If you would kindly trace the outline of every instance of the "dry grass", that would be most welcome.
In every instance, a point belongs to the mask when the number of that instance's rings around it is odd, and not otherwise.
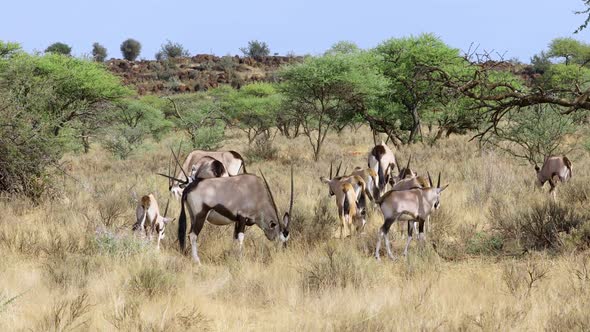
[[[590,161],[585,153],[571,157],[576,168],[574,181],[558,189],[563,201],[572,202],[584,227],[554,234],[560,248],[524,253],[522,240],[498,229],[498,225],[522,221],[510,214],[511,220],[495,220],[509,214],[493,213],[494,208],[525,213],[548,202],[548,194],[533,191],[534,171],[494,151],[480,151],[464,137],[454,137],[433,148],[417,145],[395,152],[404,162],[412,152],[414,169],[443,173],[443,182],[452,184],[442,197],[442,206],[428,227],[429,246],[422,248],[414,241],[407,259],[400,257],[404,243],[396,225],[391,233],[397,260],[376,262],[372,256],[381,219],[378,212],[371,213],[366,235],[360,238],[336,240],[336,210],[318,176],[328,173],[330,160],[344,160],[344,166],[366,165],[365,154],[373,142],[367,133],[360,138],[329,136],[322,161],[313,163],[305,138],[289,141],[279,137],[273,142],[279,149],[275,160],[248,164],[249,171],[264,170],[275,191],[280,209],[288,206],[288,165],[294,163],[296,198],[291,242],[286,250],[266,240],[261,231],[253,226],[247,231],[243,258],[239,259],[232,241],[233,229],[206,225],[200,242],[201,268],[177,252],[175,225],[170,226],[161,251],[129,233],[134,217],[134,203],[129,192],[131,187],[140,194],[154,191],[162,202],[167,196],[167,182],[153,173],[166,171],[168,147],[178,140],[171,137],[142,156],[126,161],[115,160],[97,146],[88,155],[67,157],[77,181],[66,179],[61,186],[62,194],[34,207],[27,201],[0,199],[3,212],[0,222],[0,330],[70,330],[215,331],[238,330],[325,330],[329,331],[390,330],[590,330],[590,256],[579,244],[590,238],[587,216],[590,172],[582,166]],[[242,151],[247,148],[238,135],[226,142],[226,147]],[[171,214],[179,214],[178,202],[171,202]]]

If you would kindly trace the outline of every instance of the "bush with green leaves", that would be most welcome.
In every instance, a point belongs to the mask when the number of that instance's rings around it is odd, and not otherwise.
[[[189,57],[190,55],[189,50],[185,49],[183,45],[179,43],[168,40],[166,43],[161,45],[160,49],[155,56],[156,60],[161,61],[169,59],[172,59],[180,57]]]
[[[107,49],[99,43],[95,42],[93,45],[92,53],[93,59],[97,62],[104,62],[107,56]]]
[[[225,123],[221,115],[221,107],[218,100],[207,93],[199,92],[200,93],[185,94],[172,96],[168,98],[168,102],[163,109],[165,115],[174,117],[175,126],[180,129],[184,130],[188,135],[193,148],[209,150],[213,150],[220,147],[225,136]]]
[[[240,48],[240,50],[244,55],[244,56],[256,58],[264,57],[269,55],[270,53],[270,49],[267,43],[256,40],[252,40],[248,42],[248,46]]]
[[[133,39],[130,38],[122,42],[120,49],[124,58],[125,59],[129,61],[135,61],[140,54],[141,52],[141,44],[137,40]]]
[[[124,159],[128,158],[147,138],[160,139],[168,132],[173,125],[173,123],[165,118],[161,110],[165,104],[165,101],[155,96],[147,96],[137,100],[126,100],[118,103],[114,111],[109,113],[106,122],[112,125],[104,129],[101,141],[104,147],[119,158]]]
[[[283,118],[281,122],[287,120],[301,126],[313,150],[314,160],[318,160],[321,154],[321,149],[328,132],[336,127],[340,128],[360,119],[359,115],[365,112],[374,102],[377,96],[384,92],[386,81],[377,71],[372,61],[372,55],[366,52],[349,54],[326,55],[319,57],[309,57],[304,62],[287,66],[282,69],[280,73],[283,83],[278,87],[283,96],[281,115]]]
[[[68,45],[64,43],[58,42],[56,42],[47,47],[45,51],[47,53],[53,53],[65,55],[71,55],[71,47]]]
[[[496,129],[485,138],[484,143],[492,145],[501,149],[511,155],[515,157],[527,160],[531,165],[540,165],[544,162],[545,158],[556,154],[568,152],[570,148],[566,141],[566,137],[576,132],[578,127],[571,116],[561,115],[560,108],[553,106],[548,106],[539,105],[509,112],[505,117],[505,121],[498,125]]]
[[[105,110],[103,106],[130,94],[129,90],[121,85],[119,79],[110,73],[102,66],[96,63],[53,53],[42,55],[29,55],[18,50],[8,44],[0,43],[0,50],[13,49],[0,58],[0,157],[0,192],[5,192],[21,194],[38,200],[45,190],[51,187],[51,175],[70,142],[74,142],[85,133],[93,132],[100,126]]]

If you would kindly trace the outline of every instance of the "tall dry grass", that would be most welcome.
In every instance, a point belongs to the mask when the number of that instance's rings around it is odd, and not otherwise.
[[[248,164],[249,171],[263,169],[273,187],[280,208],[287,209],[289,190],[289,164],[295,165],[295,199],[292,237],[286,250],[268,241],[256,226],[247,230],[243,258],[236,254],[231,227],[205,226],[199,244],[203,266],[198,267],[178,252],[174,224],[169,228],[160,253],[153,244],[131,235],[135,206],[130,191],[156,193],[161,205],[167,198],[167,181],[154,173],[166,171],[170,146],[177,146],[178,138],[172,137],[146,150],[145,154],[126,161],[115,160],[97,146],[87,155],[66,157],[73,175],[58,183],[61,194],[34,207],[26,200],[1,198],[0,241],[0,330],[86,331],[123,330],[159,331],[294,330],[358,331],[409,330],[590,330],[590,254],[579,244],[584,242],[584,228],[556,233],[561,245],[552,249],[524,248],[523,238],[512,235],[504,225],[512,225],[537,206],[547,204],[549,196],[533,189],[534,170],[493,150],[481,151],[465,137],[454,137],[434,147],[415,145],[395,152],[403,162],[412,154],[413,166],[421,172],[442,172],[443,182],[452,184],[443,194],[441,209],[433,216],[424,248],[414,241],[407,259],[400,256],[405,241],[395,225],[390,233],[398,260],[377,262],[372,256],[381,219],[378,212],[371,213],[366,234],[360,238],[336,239],[337,222],[335,205],[318,176],[329,173],[329,162],[343,160],[348,169],[366,164],[365,156],[373,141],[366,131],[362,137],[330,136],[320,162],[314,163],[305,139],[289,141],[279,137],[273,142],[278,149],[275,160]],[[579,214],[583,223],[587,217],[590,172],[583,166],[590,161],[586,154],[572,155],[575,179],[559,188],[561,201]],[[226,142],[226,149],[247,150],[238,134]],[[171,213],[177,216],[180,204],[171,202]]]

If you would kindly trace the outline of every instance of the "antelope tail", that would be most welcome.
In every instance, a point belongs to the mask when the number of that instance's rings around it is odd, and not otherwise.
[[[569,171],[569,173],[570,179],[573,175],[572,168],[572,164],[570,160],[565,156],[563,156],[563,159],[564,163],[568,169]]]
[[[185,205],[184,203],[186,199],[186,195],[187,191],[186,188],[183,192],[181,200],[181,212],[179,217],[178,228],[178,239],[181,253],[185,252],[186,240],[186,230],[187,226],[186,219]]]

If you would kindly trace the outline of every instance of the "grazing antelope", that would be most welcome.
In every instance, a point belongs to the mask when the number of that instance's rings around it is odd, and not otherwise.
[[[381,239],[384,239],[387,252],[390,259],[394,259],[390,246],[390,242],[388,236],[388,232],[392,224],[397,221],[408,221],[408,241],[404,250],[404,255],[407,255],[407,251],[412,235],[412,227],[411,223],[414,219],[419,221],[419,238],[424,241],[423,232],[424,222],[431,214],[436,209],[440,208],[440,194],[446,189],[447,185],[440,187],[440,173],[439,173],[437,186],[429,188],[419,188],[400,191],[391,190],[382,196],[378,201],[384,217],[384,224],[378,229],[378,239],[375,254],[376,259],[380,260],[380,256],[379,252],[381,245]]]
[[[368,167],[374,170],[378,174],[378,178],[379,182],[378,184],[380,195],[384,193],[386,185],[389,181],[393,168],[397,165],[395,157],[393,153],[386,144],[382,141],[379,145],[374,146],[369,153],[368,158]]]
[[[234,223],[234,237],[242,249],[245,227],[255,225],[261,228],[269,240],[274,240],[278,237],[285,245],[289,237],[289,223],[293,205],[293,171],[291,167],[291,193],[289,209],[283,216],[281,220],[271,189],[263,173],[261,178],[252,174],[242,174],[231,177],[197,178],[191,182],[175,179],[176,181],[187,184],[181,199],[181,213],[179,219],[178,236],[180,248],[184,253],[186,238],[186,208],[188,210],[191,221],[191,229],[189,236],[191,247],[192,259],[200,265],[200,259],[198,255],[197,242],[198,236],[206,220],[211,224],[220,226]],[[221,218],[212,218],[212,212],[216,212]]]
[[[165,228],[168,223],[175,220],[175,218],[166,217],[169,205],[169,199],[167,202],[163,217],[160,213],[158,204],[153,194],[149,194],[142,197],[136,209],[136,222],[132,227],[132,231],[145,231],[146,236],[151,240],[153,235],[157,233],[158,238],[157,241],[157,249],[160,250],[160,242],[165,236]]]
[[[553,156],[545,159],[544,163],[540,169],[536,164],[535,166],[535,170],[537,174],[537,179],[536,183],[539,188],[542,188],[545,182],[549,182],[550,186],[550,192],[555,200],[556,196],[556,188],[557,182],[567,182],[572,176],[572,162],[565,156]]]
[[[240,154],[234,151],[212,151],[194,150],[186,157],[180,171],[177,173],[176,178],[183,181],[176,181],[172,179],[169,179],[169,189],[176,199],[180,198],[184,189],[183,184],[187,181],[186,173],[192,170],[195,165],[197,170],[199,167],[200,160],[205,157],[209,157],[220,161],[223,165],[229,176],[237,175],[241,168],[245,174],[246,172],[245,164]]]
[[[378,185],[379,181],[377,173],[373,169],[369,168],[364,169],[360,167],[356,167],[351,174],[355,176],[360,176],[365,182],[367,192],[370,193],[368,196],[371,201],[375,201],[379,196],[379,189]]]
[[[335,196],[340,224],[340,238],[343,238],[344,227],[348,227],[349,235],[352,235],[352,225],[354,224],[357,234],[361,234],[363,229],[366,224],[366,199],[365,195],[371,197],[371,194],[367,191],[365,182],[362,177],[357,175],[343,176],[339,176],[340,164],[336,172],[336,176],[332,178],[332,163],[330,169],[330,179],[323,176],[319,177],[322,182],[328,185],[330,196]]]

